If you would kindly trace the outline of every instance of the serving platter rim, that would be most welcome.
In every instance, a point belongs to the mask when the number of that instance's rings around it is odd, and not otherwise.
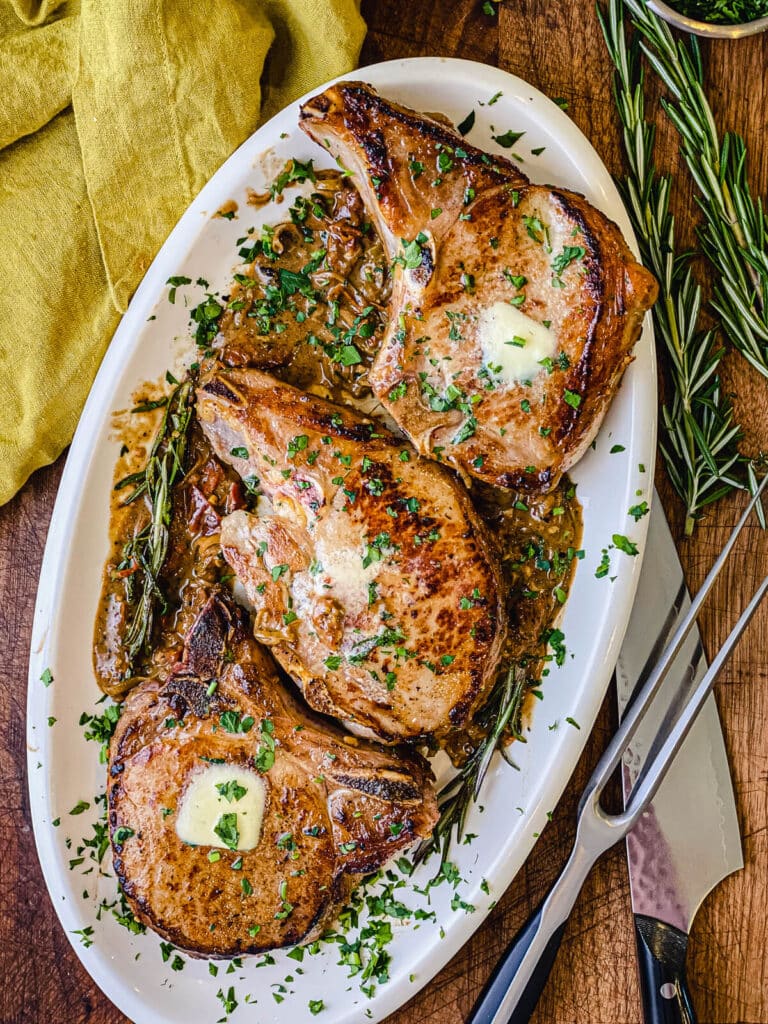
[[[83,926],[84,915],[74,896],[75,881],[67,869],[61,834],[51,823],[66,810],[52,805],[57,752],[65,740],[45,723],[60,700],[57,682],[66,680],[65,666],[50,662],[63,602],[77,597],[62,586],[71,570],[69,545],[81,508],[83,483],[87,480],[106,416],[111,412],[123,362],[141,345],[148,317],[158,305],[168,279],[194,248],[208,220],[227,198],[230,182],[244,178],[244,168],[252,169],[292,116],[294,130],[298,105],[337,80],[366,80],[382,92],[424,88],[423,110],[440,109],[441,74],[468,86],[467,108],[500,90],[512,98],[499,103],[499,119],[510,104],[533,115],[558,136],[564,150],[579,157],[595,203],[618,223],[634,252],[638,252],[629,221],[609,173],[583,133],[557,105],[519,77],[490,66],[458,58],[418,57],[379,63],[339,76],[288,106],[255,132],[219,169],[189,206],[149,267],[111,341],[84,408],[63,473],[46,544],[32,629],[27,710],[28,766],[30,805],[38,854],[52,901],[69,941],[91,977],[120,1010],[138,1024],[157,1020],[158,1009],[150,987],[124,965],[115,951],[86,945],[73,933]],[[470,938],[527,859],[549,814],[565,788],[587,740],[613,672],[639,578],[648,517],[631,526],[640,555],[622,560],[615,583],[604,586],[612,614],[596,633],[593,646],[603,645],[599,656],[593,656],[591,685],[578,704],[578,726],[553,733],[553,742],[562,752],[558,770],[524,810],[526,833],[500,845],[482,873],[496,899],[444,923],[445,938],[422,944],[417,957],[408,961],[416,980],[409,982],[407,972],[378,987],[375,998],[363,1002],[375,1021],[393,1012],[428,982]],[[638,481],[636,466],[644,467],[644,499],[651,505],[656,435],[656,370],[652,327],[648,316],[631,366],[614,403],[629,416],[630,433],[623,462],[601,453],[606,469],[617,470],[627,495]],[[297,1010],[307,1005],[297,994],[274,1008],[259,1002],[261,1020],[297,1020]],[[360,1019],[360,1002],[350,999],[337,1007],[329,1006],[319,1019],[337,1024],[349,1024]],[[579,578],[592,573],[596,551],[577,571],[572,598],[578,599]],[[193,989],[222,987],[223,978],[195,979]],[[39,677],[50,665],[55,683],[43,689]],[[203,1020],[216,1020],[218,1004],[213,1000]],[[180,1013],[165,1020],[189,1021],[188,1012]],[[523,168],[535,179],[536,166],[526,163]],[[598,513],[585,507],[585,519]],[[242,1008],[231,1020],[244,1019]]]

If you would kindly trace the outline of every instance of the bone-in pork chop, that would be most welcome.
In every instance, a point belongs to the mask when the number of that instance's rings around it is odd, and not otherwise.
[[[639,336],[643,314],[656,299],[654,277],[635,261],[617,226],[579,195],[568,190],[534,185],[509,161],[482,153],[441,122],[385,100],[364,83],[338,83],[302,106],[301,127],[351,171],[395,263],[389,328],[369,376],[374,391],[421,452],[495,485],[536,490],[549,488],[584,452],[596,434]]]
[[[462,484],[446,469],[418,456],[409,445],[372,421],[250,369],[217,370],[199,388],[196,413],[218,457],[233,465],[251,487],[259,486],[272,503],[271,514],[233,513],[221,522],[222,553],[240,578],[255,609],[255,632],[302,688],[309,705],[389,742],[442,734],[465,723],[493,681],[506,630],[503,582],[491,541]]]
[[[428,764],[416,753],[385,748],[355,739],[303,709],[279,681],[273,660],[250,635],[246,613],[214,594],[203,607],[187,639],[183,657],[166,679],[141,683],[128,697],[110,746],[108,810],[115,871],[135,916],[179,948],[211,957],[253,953],[313,939],[329,924],[360,877],[378,868],[415,839],[428,836],[438,815]]]

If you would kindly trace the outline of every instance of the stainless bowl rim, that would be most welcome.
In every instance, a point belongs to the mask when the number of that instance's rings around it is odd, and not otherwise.
[[[647,6],[658,15],[669,23],[692,34],[707,38],[727,38],[736,39],[756,34],[768,29],[768,17],[760,18],[750,22],[732,25],[717,25],[690,18],[669,6],[661,0],[647,0]]]

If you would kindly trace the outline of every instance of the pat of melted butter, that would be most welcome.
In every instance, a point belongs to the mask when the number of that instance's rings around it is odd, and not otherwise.
[[[508,303],[499,301],[484,309],[478,318],[477,337],[482,353],[483,364],[489,366],[494,374],[508,384],[533,379],[542,369],[541,360],[554,357],[557,347],[557,342],[554,332]]]
[[[208,764],[195,773],[183,793],[176,816],[175,825],[177,834],[183,842],[194,845],[228,848],[214,830],[223,814],[235,814],[238,836],[237,851],[252,850],[260,840],[266,793],[264,780],[254,771],[237,765],[221,764]]]
[[[372,562],[367,566],[363,566],[364,555],[362,549],[323,543],[323,538],[318,538],[315,552],[316,558],[321,567],[315,576],[315,586],[319,592],[336,598],[348,614],[357,614],[367,608],[369,603],[369,584],[377,577],[381,562]]]

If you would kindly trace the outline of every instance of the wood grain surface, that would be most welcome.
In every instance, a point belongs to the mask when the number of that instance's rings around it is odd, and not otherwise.
[[[37,862],[26,794],[24,729],[28,643],[40,563],[63,461],[37,473],[16,499],[0,511],[0,642],[4,651],[0,697],[0,1024],[116,1024],[125,1020],[82,970],[55,917]],[[764,663],[768,642],[768,605],[763,606],[718,685],[717,692],[734,779],[747,867],[720,885],[699,911],[690,941],[689,973],[700,1024],[765,1024],[768,1020],[768,693]],[[569,114],[592,141],[612,172],[621,172],[621,153],[610,87],[610,70],[591,0],[503,0],[496,18],[487,17],[476,0],[363,0],[363,11],[370,27],[362,64],[398,57],[424,55],[458,56],[490,63],[520,75],[551,96],[567,98]],[[636,1024],[641,1020],[625,860],[621,846],[606,856],[590,876],[569,924],[556,967],[534,1019],[537,1024]],[[467,947],[418,995],[390,1020],[403,1024],[461,1024],[502,949],[551,883],[563,863],[572,838],[577,794],[616,724],[610,695],[571,783],[527,865]],[[750,148],[752,184],[764,195],[768,186],[768,35],[732,43],[703,44],[708,86],[719,125],[742,132]],[[715,651],[768,564],[768,539],[753,523],[703,614],[702,629],[708,654]],[[768,383],[737,357],[728,357],[724,381],[735,397],[737,417],[746,430],[745,449],[752,453],[768,446]],[[690,585],[698,587],[744,503],[739,495],[722,502],[679,549]],[[671,131],[660,127],[657,163],[676,175],[674,203],[681,237],[691,239],[696,210]],[[656,476],[676,537],[680,536],[681,510],[661,471]]]

